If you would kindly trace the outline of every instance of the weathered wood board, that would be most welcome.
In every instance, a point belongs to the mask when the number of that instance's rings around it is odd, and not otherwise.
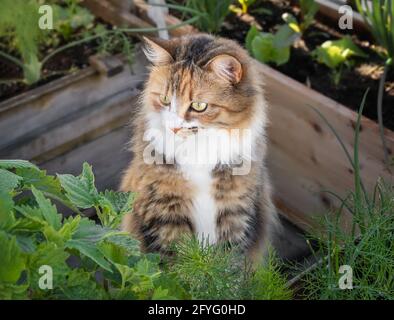
[[[321,216],[338,208],[340,204],[338,199],[328,193],[330,191],[343,198],[354,188],[354,175],[352,167],[335,136],[317,113],[313,110],[312,106],[318,109],[336,130],[351,155],[354,151],[355,124],[357,117],[356,113],[319,93],[263,64],[256,61],[256,68],[260,69],[265,79],[266,91],[269,104],[269,112],[270,124],[268,130],[269,145],[267,162],[274,186],[274,193],[275,201],[278,211],[299,227],[305,230],[315,226]],[[368,191],[372,192],[378,178],[381,177],[391,183],[394,176],[385,168],[382,145],[380,140],[378,124],[362,116],[361,124],[360,145],[359,154],[360,158],[362,179]],[[389,150],[394,151],[394,132],[386,130]],[[349,226],[349,212],[344,212],[341,223],[345,229]],[[144,0],[137,0],[137,6],[143,6]],[[192,31],[180,33],[187,34]]]
[[[67,153],[54,158],[39,165],[51,174],[59,172],[64,173],[69,173],[77,175],[81,173],[83,163],[87,162],[93,166],[93,170],[96,178],[96,185],[99,190],[112,189],[117,191],[122,173],[131,159],[131,152],[126,148],[130,139],[130,129],[126,124],[124,126],[98,137],[73,149]]]
[[[352,156],[354,151],[355,126],[357,114],[349,109],[263,64],[258,64],[265,78],[268,99],[270,124],[268,130],[269,143],[268,156],[268,164],[274,185],[276,203],[283,213],[293,222],[305,230],[314,224],[316,218],[339,205],[338,200],[325,191],[331,191],[342,197],[346,197],[349,191],[354,189],[354,175],[352,167],[338,141],[325,123],[312,107],[317,108],[334,128]],[[378,177],[381,177],[392,183],[393,177],[384,165],[384,156],[377,124],[362,116],[360,139],[360,149],[359,153],[362,178],[367,189],[372,192]],[[386,130],[389,150],[394,150],[394,132]]]
[[[146,60],[139,50],[135,57],[135,61],[132,67],[125,65],[122,71],[110,78],[97,72],[92,72],[91,68],[79,72],[85,76],[72,83],[66,79],[59,79],[67,84],[63,86],[57,86],[52,90],[45,90],[39,88],[41,94],[33,94],[25,100],[20,97],[16,99],[22,102],[0,110],[0,132],[4,132],[0,141],[0,158],[17,158],[28,159],[40,163],[64,153],[73,148],[110,131],[125,125],[130,117],[133,109],[132,107],[141,88],[146,75]]]

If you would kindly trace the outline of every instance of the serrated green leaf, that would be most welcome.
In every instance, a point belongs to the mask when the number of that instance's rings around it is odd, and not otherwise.
[[[98,243],[107,237],[118,233],[117,231],[112,231],[104,228],[87,219],[82,219],[79,224],[77,231],[73,234],[72,238],[66,242],[66,247],[77,250],[84,255],[88,257],[94,261],[104,269],[110,272],[112,272],[111,266],[109,262],[105,260],[103,253],[98,249]]]
[[[101,267],[109,272],[112,272],[110,263],[109,262],[105,260],[104,256],[100,251],[96,245],[89,242],[84,241],[80,240],[75,240],[71,239],[66,242],[66,247],[68,248],[77,250],[82,254],[96,262]]]
[[[77,231],[81,220],[81,216],[77,215],[79,216],[72,217],[68,217],[68,218],[64,220],[62,228],[59,231],[59,232],[64,240],[66,241],[72,238],[72,237]]]
[[[28,259],[28,264],[30,272],[30,285],[33,290],[42,291],[41,294],[50,293],[45,290],[41,290],[39,287],[39,280],[42,276],[39,271],[42,266],[48,266],[52,268],[53,284],[54,288],[65,282],[66,275],[69,271],[66,261],[69,257],[69,254],[65,251],[63,246],[59,246],[52,242],[44,242],[37,246],[37,248],[34,253],[31,254]]]
[[[110,236],[106,238],[106,241],[110,242],[125,249],[127,253],[127,255],[132,256],[139,256],[141,255],[140,248],[140,242],[137,240],[133,238],[128,234],[120,234],[116,235]]]
[[[33,253],[36,249],[36,245],[35,240],[33,237],[22,234],[16,233],[18,234],[15,234],[17,241],[18,246],[19,246],[24,253]]]
[[[81,240],[89,242],[95,244],[101,241],[106,238],[121,233],[118,231],[105,228],[97,224],[93,221],[86,218],[81,218],[76,232],[73,234],[72,239],[77,240]]]
[[[57,197],[65,199],[60,182],[55,176],[47,175],[45,170],[40,170],[29,168],[18,168],[15,172],[17,175],[23,178],[23,185],[28,188],[32,186],[41,191],[45,193],[51,194]]]
[[[33,186],[32,187],[32,192],[37,202],[39,208],[40,208],[42,216],[43,216],[46,222],[56,230],[59,230],[61,227],[61,220],[62,218],[60,214],[59,215],[56,208],[57,207],[52,204],[50,200],[45,198],[42,192],[38,190]]]
[[[120,214],[130,212],[135,198],[135,193],[127,192],[118,192],[106,190],[102,195],[110,202],[112,206],[114,211]]]
[[[77,177],[68,174],[58,175],[60,181],[63,188],[65,189],[67,198],[76,206],[85,209],[90,208],[98,205],[99,198],[97,190],[94,185],[94,176],[91,167],[86,163],[84,163],[82,174]]]
[[[99,287],[93,276],[88,272],[86,272],[80,269],[75,269],[68,273],[66,285],[62,289],[64,297],[62,295],[61,298],[76,300],[98,300],[107,298],[107,295],[103,289]]]
[[[0,300],[24,300],[28,298],[28,284],[24,285],[18,285],[7,283],[1,283],[0,281]]]
[[[100,251],[104,256],[109,261],[114,264],[116,263],[121,264],[127,264],[127,253],[126,249],[120,246],[110,242],[105,241],[101,243],[98,247]]]
[[[169,290],[167,289],[165,289],[160,286],[157,289],[156,287],[152,296],[152,300],[168,300],[169,298]]]
[[[7,230],[11,228],[15,223],[15,218],[13,210],[14,204],[12,196],[8,193],[2,192],[0,190],[0,229]]]
[[[37,232],[42,231],[46,223],[45,221],[38,219],[34,218],[18,218],[12,228],[12,232],[15,233],[33,233]]]
[[[123,215],[131,211],[133,202],[136,194],[127,192],[118,192],[110,191],[106,190],[104,193],[100,193],[98,202],[101,210],[98,213],[101,223],[105,226],[113,228],[117,228],[120,226]]]
[[[18,245],[15,236],[11,236],[7,235],[4,231],[0,231],[0,283],[2,282],[14,284],[17,282],[21,275],[21,272],[25,269],[26,265],[26,259]]]
[[[0,160],[0,168],[7,169],[26,168],[33,168],[31,169],[39,170],[39,168],[35,165],[28,161],[22,160]]]
[[[34,222],[38,225],[43,226],[47,223],[46,222],[44,218],[40,209],[41,208],[25,205],[21,205],[19,206],[15,206],[15,209],[24,216],[26,217],[26,219]],[[23,220],[20,219],[20,221],[18,221],[18,225]],[[24,225],[27,223],[23,223]]]
[[[9,192],[15,189],[19,184],[22,179],[22,178],[15,174],[9,171],[2,169],[0,169],[0,192]]]

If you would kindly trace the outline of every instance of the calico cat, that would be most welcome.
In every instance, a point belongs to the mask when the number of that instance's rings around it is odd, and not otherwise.
[[[123,230],[130,232],[139,239],[145,251],[157,251],[165,253],[170,243],[184,233],[192,233],[210,243],[230,243],[243,249],[247,256],[254,260],[262,256],[277,220],[277,215],[271,199],[271,184],[264,162],[266,151],[265,129],[267,121],[265,100],[261,76],[247,52],[233,41],[204,34],[196,34],[168,40],[145,38],[145,53],[152,66],[142,94],[139,109],[133,121],[133,137],[131,144],[134,157],[122,180],[121,190],[138,192],[132,214],[126,215],[122,223]],[[218,135],[219,140],[211,139]]]

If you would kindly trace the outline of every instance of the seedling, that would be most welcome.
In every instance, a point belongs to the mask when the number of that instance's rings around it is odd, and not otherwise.
[[[349,67],[353,64],[352,57],[358,57],[367,58],[368,56],[357,46],[353,42],[350,37],[345,37],[341,39],[334,41],[330,40],[325,42],[320,46],[315,49],[312,53],[313,57],[320,63],[325,65],[332,70],[332,78],[335,85],[338,86],[341,80],[343,70],[345,67]]]

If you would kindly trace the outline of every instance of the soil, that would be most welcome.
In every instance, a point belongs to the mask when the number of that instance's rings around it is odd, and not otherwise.
[[[42,78],[36,83],[32,85],[28,85],[19,80],[23,78],[23,72],[21,68],[4,58],[0,57],[0,102],[27,91],[33,89],[78,70],[85,68],[89,65],[89,57],[97,52],[98,43],[96,39],[92,41],[76,46],[60,52],[51,58],[42,68]],[[40,52],[44,56],[57,48],[41,48]],[[104,25],[109,29],[112,27],[98,18],[96,22]],[[63,41],[57,46],[60,47],[68,43]],[[114,47],[114,54],[121,51]],[[134,43],[135,39],[130,36],[129,40]],[[18,55],[14,52],[6,52],[12,55]],[[8,81],[11,79],[20,79],[15,81]],[[0,37],[0,45],[2,41]],[[2,50],[4,50],[4,46],[2,46]]]
[[[18,94],[20,94],[34,88],[38,87],[51,81],[59,78],[69,73],[74,69],[80,69],[85,68],[88,64],[89,56],[93,54],[95,45],[92,43],[90,44],[86,44],[74,47],[64,51],[56,55],[43,66],[42,75],[42,79],[36,83],[30,86],[20,81],[14,81],[7,83],[1,83],[1,81],[8,79],[20,79],[23,77],[23,73],[22,69],[9,61],[0,57],[0,97],[0,102]]]
[[[304,34],[301,41],[291,48],[291,59],[287,64],[280,66],[270,63],[271,67],[308,86],[342,104],[356,111],[359,109],[365,90],[370,89],[364,110],[365,116],[376,121],[377,117],[376,111],[379,80],[383,70],[383,61],[372,47],[371,37],[367,34],[356,34],[350,30],[346,32],[361,49],[369,55],[368,61],[356,58],[354,67],[343,72],[340,84],[335,86],[330,76],[331,70],[325,66],[316,62],[309,53],[326,40],[337,40],[341,35],[337,27],[329,24],[327,19],[321,19],[317,16],[316,21]],[[300,19],[300,13],[298,8],[291,5],[291,1],[285,0],[256,1],[249,9],[249,13],[262,28],[263,32],[274,32],[278,26],[284,24],[282,13],[290,13]],[[223,25],[219,35],[235,40],[243,46],[250,24],[235,14],[230,14]],[[385,86],[383,113],[384,124],[388,128],[394,130],[394,68],[389,71]],[[261,12],[262,8],[271,13]]]

